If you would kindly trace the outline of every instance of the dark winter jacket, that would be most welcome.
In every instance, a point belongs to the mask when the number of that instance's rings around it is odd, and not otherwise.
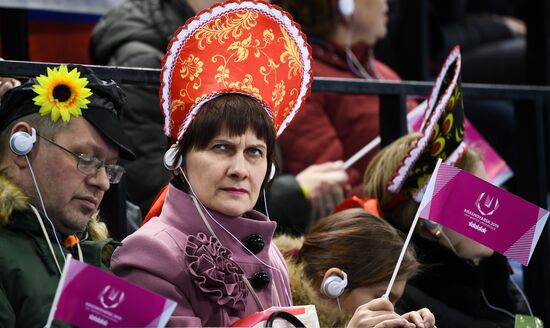
[[[194,13],[184,0],[129,0],[107,13],[94,28],[90,46],[90,53],[93,63],[102,65],[153,68],[160,68],[162,59],[173,33],[191,17]],[[125,165],[129,200],[140,206],[143,214],[147,212],[155,196],[169,180],[170,176],[162,163],[163,154],[166,148],[166,138],[163,133],[163,118],[160,111],[159,86],[137,86],[121,85],[128,96],[128,103],[122,123],[124,131],[132,139],[137,159]]]
[[[15,183],[5,176],[0,174],[0,327],[5,328],[24,327],[32,328],[37,327],[41,328],[45,325],[56,290],[60,274],[34,212],[30,209],[26,196]],[[103,224],[97,222],[95,217],[88,225],[88,239],[82,236],[80,244],[82,249],[84,261],[107,270],[108,260],[114,248],[114,242],[106,237],[106,230]],[[50,225],[44,219],[46,229],[52,242],[54,251],[58,261],[62,267],[64,262],[60,249],[56,244],[54,233]],[[70,252],[74,258],[78,258],[76,246],[68,250],[63,248],[63,252],[65,256]],[[54,321],[54,327],[68,327],[69,325],[60,322]],[[62,242],[62,237],[58,236]]]
[[[438,327],[443,328],[495,328],[514,327],[514,319],[498,311],[491,309],[487,304],[498,307],[514,314],[518,311],[518,303],[510,284],[510,270],[506,258],[500,254],[496,254],[491,257],[481,261],[479,265],[474,265],[458,257],[448,249],[435,242],[415,236],[414,241],[419,257],[424,269],[420,274],[410,280],[403,296],[398,304],[399,309],[406,312],[423,307],[429,308],[436,318]],[[487,302],[483,298],[484,293]]]
[[[507,27],[503,20],[487,10],[488,8],[479,9],[474,11],[470,7],[478,1],[464,0],[431,0],[429,2],[431,13],[435,18],[431,20],[434,40],[431,45],[432,58],[444,58],[456,44],[460,44],[462,52],[466,53],[474,48],[514,37],[511,30]]]

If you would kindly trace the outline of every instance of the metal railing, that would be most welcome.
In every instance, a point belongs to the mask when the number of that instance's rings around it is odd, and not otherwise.
[[[550,115],[542,115],[550,103],[550,87],[474,84],[462,83],[463,99],[487,99],[508,100],[513,102],[515,110],[515,145],[518,158],[518,166],[515,173],[517,195],[547,209],[547,195],[546,176],[547,172],[546,153],[547,146],[545,130],[550,126],[544,119]],[[380,129],[382,144],[386,145],[407,133],[406,110],[406,98],[411,95],[426,96],[431,92],[433,83],[408,81],[394,82],[370,81],[355,79],[323,78],[315,78],[313,85],[313,92],[330,92],[354,94],[372,94],[380,96]],[[524,268],[524,285],[535,313],[548,324],[550,320],[550,257],[549,231],[547,224],[542,234],[528,268]],[[83,65],[92,68],[100,78],[114,80],[121,84],[144,85],[159,85],[160,69],[97,66]],[[60,64],[10,61],[0,61],[0,76],[30,77],[45,73],[47,66],[54,66]],[[125,212],[115,205],[125,202],[121,197],[124,190],[118,189],[105,198],[110,216],[109,226],[115,237],[123,237],[126,227]]]

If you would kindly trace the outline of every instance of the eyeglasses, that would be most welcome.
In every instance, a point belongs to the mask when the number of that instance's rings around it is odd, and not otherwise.
[[[79,155],[73,152],[58,144],[52,140],[41,135],[37,133],[37,135],[41,138],[58,147],[68,153],[74,156],[78,159],[77,168],[79,171],[88,176],[96,176],[101,168],[104,167],[110,184],[115,184],[119,183],[125,171],[123,167],[118,165],[104,163],[106,162],[98,159],[98,158],[89,156],[84,154]]]

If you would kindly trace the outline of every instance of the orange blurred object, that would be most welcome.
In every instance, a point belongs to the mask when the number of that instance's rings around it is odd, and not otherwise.
[[[339,212],[347,209],[354,208],[362,208],[371,213],[379,217],[381,217],[380,213],[378,209],[378,203],[376,199],[366,199],[355,196],[353,196],[341,202],[336,208],[334,212]]]

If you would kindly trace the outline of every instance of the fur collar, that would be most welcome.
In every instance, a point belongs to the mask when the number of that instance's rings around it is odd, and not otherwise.
[[[19,211],[24,210],[28,208],[28,198],[24,192],[9,178],[4,174],[0,174],[0,226],[6,225],[13,211]]]
[[[294,305],[304,305],[313,304],[315,305],[319,321],[321,327],[345,327],[351,317],[341,313],[335,301],[326,298],[321,296],[319,291],[319,287],[313,286],[313,283],[304,275],[304,267],[302,263],[298,263],[292,255],[291,249],[300,248],[303,242],[303,238],[295,238],[284,235],[277,237],[274,241],[282,253],[285,259],[289,271],[291,291]]]
[[[4,173],[0,173],[0,226],[5,226],[10,218],[12,213],[15,211],[23,211],[29,209],[28,197],[22,189],[10,178]],[[90,240],[103,240],[109,237],[106,225],[99,220],[99,213],[95,213],[92,217],[87,226],[87,232],[88,230]]]

